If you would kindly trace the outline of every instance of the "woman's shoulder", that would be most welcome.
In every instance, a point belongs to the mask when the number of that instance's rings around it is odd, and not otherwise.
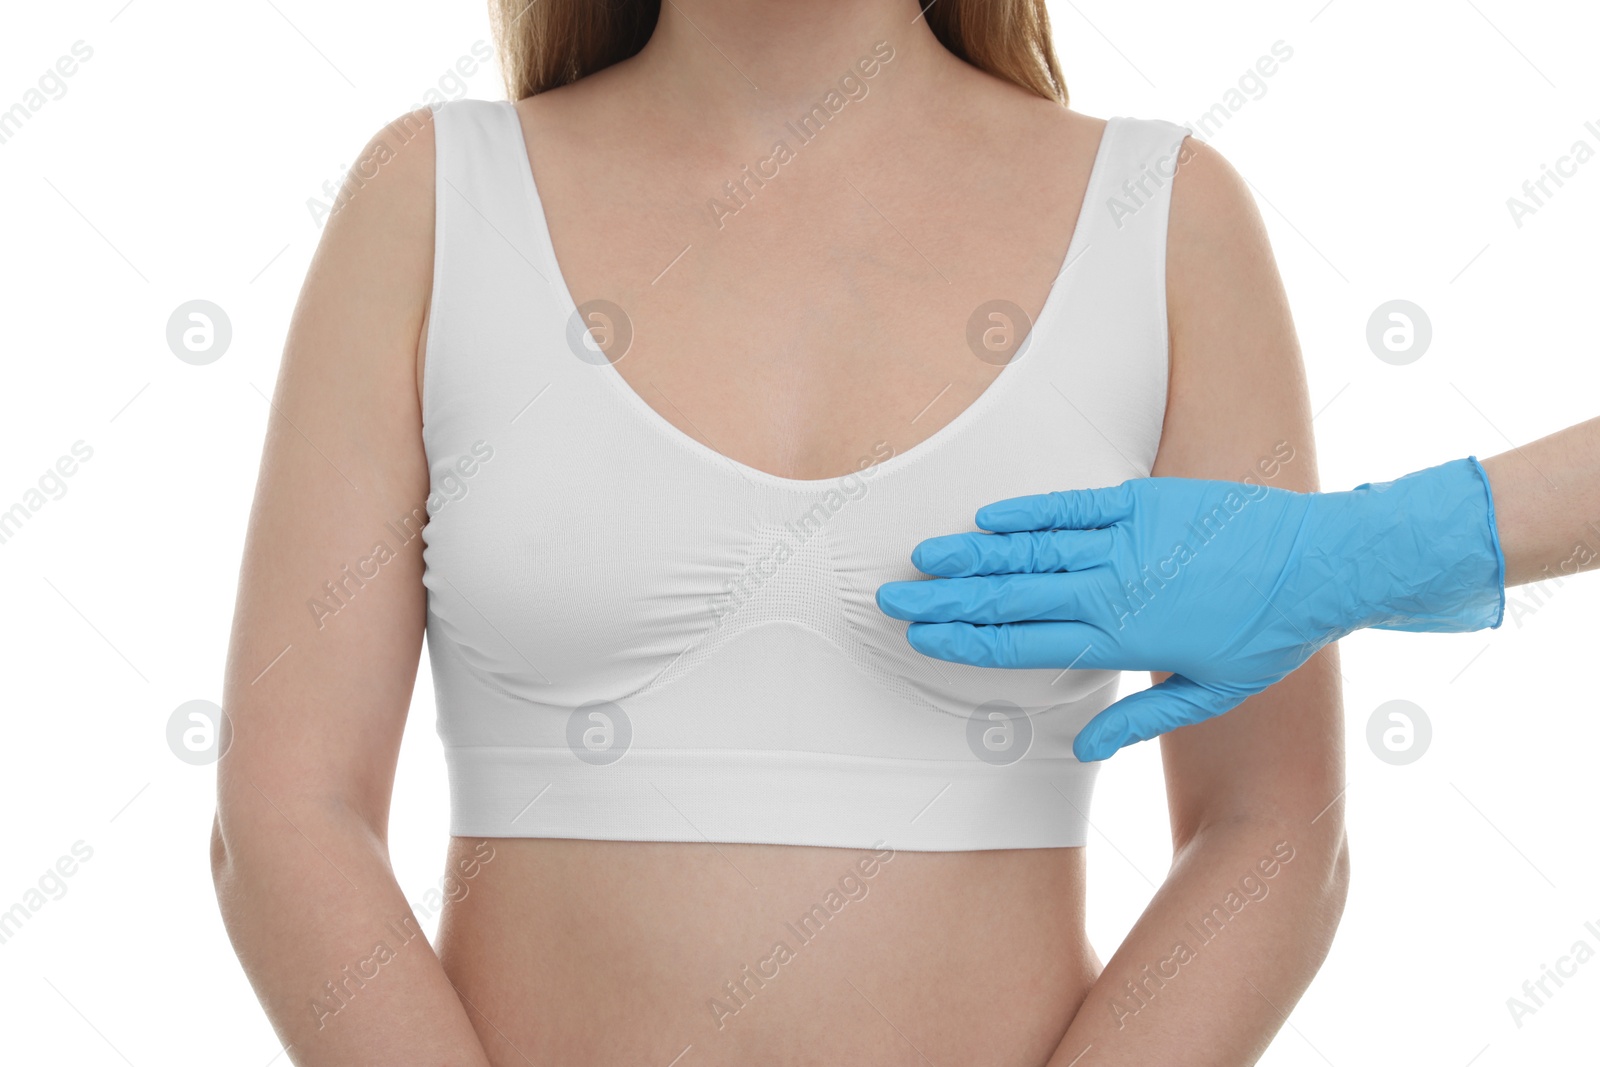
[[[463,99],[432,107],[426,106],[397,116],[370,136],[361,158],[371,162],[366,174],[376,176],[379,168],[394,176],[389,184],[394,185],[408,180],[413,181],[430,169],[434,149],[436,112],[443,108],[457,109],[463,106],[482,102]]]
[[[413,366],[431,289],[435,223],[435,111],[426,107],[402,114],[370,135],[346,174],[330,210],[303,290],[301,311],[318,309],[312,318],[317,325],[327,318],[351,317],[383,326],[371,343],[357,346],[320,340],[315,326],[307,349],[313,363],[406,360]]]
[[[344,233],[355,239],[369,233],[369,220],[428,222],[426,227],[413,233],[413,237],[431,235],[435,174],[435,108],[425,107],[398,116],[371,135],[346,174],[329,215],[330,235]],[[338,231],[331,230],[335,220],[345,223]],[[456,101],[444,107],[467,102]]]
[[[1226,157],[1207,142],[1191,135],[1185,137],[1175,158],[1176,173],[1171,194],[1169,249],[1203,251],[1208,258],[1219,254],[1258,255],[1266,245],[1264,228],[1249,184]]]

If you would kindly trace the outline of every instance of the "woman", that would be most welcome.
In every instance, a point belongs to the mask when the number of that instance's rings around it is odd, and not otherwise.
[[[1338,673],[1331,649],[1230,717],[1164,739],[1175,861],[1142,918],[1104,967],[1085,938],[1083,912],[1090,765],[1071,759],[1072,735],[1115,696],[1114,673],[991,671],[920,658],[871,598],[882,581],[915,577],[906,556],[920,538],[965,527],[978,504],[1020,493],[1114,483],[1133,474],[1263,478],[1290,489],[1316,489],[1306,396],[1286,303],[1249,194],[1223,160],[1166,122],[1087,118],[1066,109],[1041,3],[943,0],[921,14],[912,0],[510,2],[497,12],[512,104],[460,100],[380,132],[328,225],[289,334],[243,570],[227,680],[235,739],[221,768],[213,866],[231,938],[296,1064],[1244,1064],[1259,1056],[1325,955],[1345,897]],[[448,895],[434,955],[387,863],[385,834],[393,771],[425,626],[453,792]]]

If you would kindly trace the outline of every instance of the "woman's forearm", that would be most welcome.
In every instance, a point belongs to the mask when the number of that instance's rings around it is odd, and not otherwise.
[[[1482,461],[1492,487],[1499,540],[1506,561],[1506,585],[1562,579],[1578,571],[1600,566],[1600,417],[1572,427]]]
[[[393,875],[379,836],[355,814],[336,814],[260,793],[220,807],[213,833],[213,869],[222,914],[235,950],[291,1061],[300,1067],[352,1067],[369,1064],[391,1067],[490,1067],[488,1058],[468,1016]]]
[[[1227,823],[1203,831],[1178,852],[1168,877],[1090,991],[1047,1067],[1106,1067],[1180,1062],[1188,1067],[1238,1067],[1256,1062],[1311,980],[1329,948],[1344,903],[1348,869],[1342,830],[1310,825],[1299,828],[1265,820]],[[1337,828],[1335,811],[1325,821]]]

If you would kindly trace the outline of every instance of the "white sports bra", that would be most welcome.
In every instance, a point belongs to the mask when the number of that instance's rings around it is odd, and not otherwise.
[[[729,842],[943,851],[1083,846],[1095,766],[1078,763],[1070,747],[1078,730],[1116,697],[1115,671],[991,670],[929,659],[907,646],[904,623],[882,615],[873,598],[881,582],[918,578],[908,553],[925,536],[969,530],[979,505],[1020,494],[1112,484],[1151,472],[1161,433],[1168,384],[1165,257],[1170,180],[1185,129],[1165,121],[1112,118],[1105,128],[1072,244],[1026,345],[970,407],[922,443],[844,477],[812,481],[773,476],[719,454],[676,428],[644,402],[586,338],[557,263],[515,110],[508,102],[460,100],[438,107],[436,253],[423,382],[423,436],[431,473],[430,520],[423,530],[429,654],[452,796],[451,833],[461,836]]]

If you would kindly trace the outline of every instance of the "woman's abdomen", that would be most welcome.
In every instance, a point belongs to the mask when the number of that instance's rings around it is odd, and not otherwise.
[[[531,1063],[594,1067],[631,1063],[683,1067],[793,1067],[812,1063],[906,1064],[980,1062],[997,1067],[1038,1067],[1047,1061],[1100,968],[1083,931],[1083,849],[1044,849],[929,853],[732,844],[453,838],[450,869],[476,862],[442,916],[437,949],[496,1067]]]

